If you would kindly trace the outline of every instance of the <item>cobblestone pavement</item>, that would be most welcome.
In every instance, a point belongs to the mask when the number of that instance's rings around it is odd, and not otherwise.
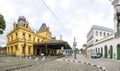
[[[76,58],[77,57],[75,60],[72,55],[72,57],[64,58],[61,59],[68,59],[68,60],[72,59],[70,60],[80,61],[93,64],[100,66],[104,68],[106,69],[104,70],[113,71],[120,71],[120,60],[113,59],[105,58],[100,58],[92,59],[91,57],[87,57],[87,59],[84,55],[80,54],[77,54]]]
[[[94,71],[92,70],[98,71],[98,69],[96,67],[84,64],[72,62],[68,62],[58,61],[54,60],[56,61],[52,61],[47,63],[38,64],[34,65],[31,67],[24,68],[15,70],[12,71],[22,71],[20,70],[25,71]]]
[[[68,62],[62,61],[62,58],[58,59],[54,59],[42,60],[25,59],[16,57],[0,57],[0,71],[98,71],[98,69],[96,67],[80,63],[70,62]]]

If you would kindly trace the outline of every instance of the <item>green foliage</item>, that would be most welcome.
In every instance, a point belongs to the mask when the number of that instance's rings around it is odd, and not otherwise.
[[[1,49],[3,47],[1,46],[0,46]]]
[[[76,51],[79,51],[78,47],[77,49],[76,47]]]
[[[80,50],[77,48],[75,50],[76,53],[79,53]]]
[[[80,50],[82,54],[84,53],[84,49],[82,47]]]
[[[3,30],[0,29],[0,34],[3,34]]]
[[[5,31],[6,26],[4,18],[0,13],[0,34],[3,34],[4,29]]]

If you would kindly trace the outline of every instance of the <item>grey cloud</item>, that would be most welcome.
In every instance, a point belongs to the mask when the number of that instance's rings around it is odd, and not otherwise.
[[[15,13],[16,17],[13,17],[6,21],[10,22],[8,21],[12,22],[10,24],[9,22],[9,27],[6,27],[9,29],[6,29],[6,33],[4,35],[0,35],[1,36],[0,41],[1,39],[3,40],[2,38],[4,38],[4,40],[6,40],[5,38],[7,33],[10,29],[11,31],[12,24],[15,21],[17,21],[18,17],[22,15],[24,15],[26,17],[30,24],[30,26],[33,30],[37,31],[40,27],[41,25],[44,21],[42,19],[43,14],[46,12],[50,14],[50,20],[45,22],[49,27],[50,25],[50,28],[54,36],[55,35],[61,34],[65,37],[71,36],[75,33],[74,32],[72,29],[81,27],[82,25],[82,23],[80,22],[81,25],[80,26],[78,25],[74,25],[75,24],[70,22],[73,20],[77,20],[75,19],[87,21],[86,25],[87,24],[90,24],[88,23],[89,19],[89,12],[94,12],[92,13],[98,14],[103,13],[103,18],[101,19],[105,20],[109,18],[111,13],[111,9],[110,9],[109,5],[104,5],[106,4],[101,3],[97,0],[71,0],[70,5],[67,10],[63,10],[63,8],[59,6],[60,4],[60,0],[55,0],[55,9],[53,11],[55,14],[59,19],[62,23],[62,24],[58,22],[48,9],[47,9],[41,1],[42,0],[23,0],[25,1],[19,0],[10,0],[12,1],[8,1],[13,4],[15,8]],[[25,14],[24,12],[23,14],[24,10],[25,9],[31,10],[30,11],[30,12]],[[77,12],[75,11],[79,11],[80,13],[79,15],[75,13]],[[72,25],[73,26],[67,27],[65,27],[68,25]],[[1,46],[5,41],[4,41],[0,44]],[[68,17],[69,19],[69,20],[65,18]],[[45,2],[48,0],[44,0]],[[83,34],[78,34],[81,35]]]

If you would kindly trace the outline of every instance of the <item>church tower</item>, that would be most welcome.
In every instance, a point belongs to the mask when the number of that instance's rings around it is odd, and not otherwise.
[[[114,28],[115,36],[116,36],[120,35],[120,0],[113,0],[112,3],[112,4],[114,8]]]

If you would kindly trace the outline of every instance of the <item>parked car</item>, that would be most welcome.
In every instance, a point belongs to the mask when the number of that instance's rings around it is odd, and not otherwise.
[[[91,55],[91,58],[98,58],[102,57],[102,53],[95,53]]]

